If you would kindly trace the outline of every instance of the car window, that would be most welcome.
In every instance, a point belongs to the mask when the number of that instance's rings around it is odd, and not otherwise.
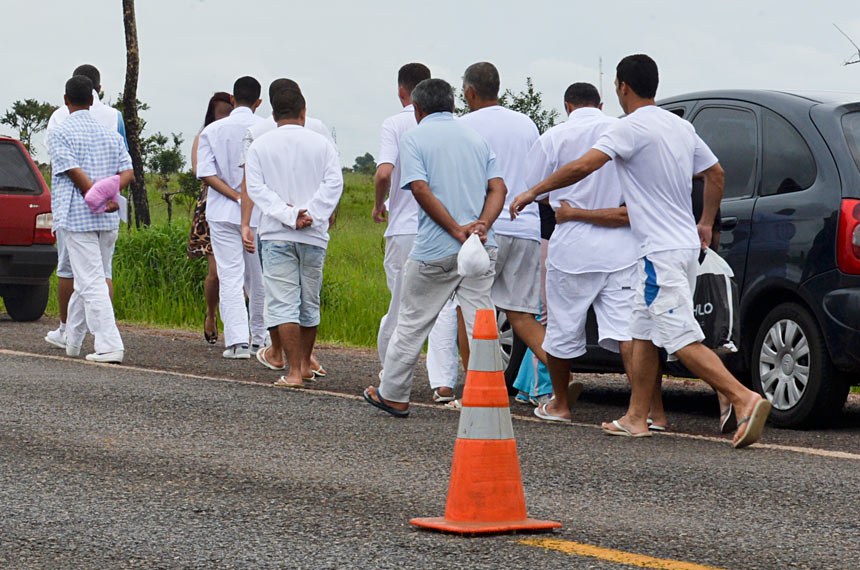
[[[762,113],[763,123],[763,146],[761,196],[788,193],[807,189],[815,182],[817,171],[813,156],[807,144],[795,128],[783,118],[771,111],[765,109]]]
[[[718,158],[725,173],[724,199],[752,196],[754,190],[756,163],[757,126],[755,114],[746,109],[723,107],[707,107],[697,113],[693,122],[698,134]]]
[[[860,168],[860,112],[854,112],[843,115],[842,122],[843,128],[850,151],[859,170]]]
[[[8,143],[0,143],[0,194],[40,194],[42,190],[41,186],[28,161],[16,144]]]

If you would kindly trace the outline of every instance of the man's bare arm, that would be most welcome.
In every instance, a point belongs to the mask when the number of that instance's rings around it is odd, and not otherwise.
[[[256,243],[253,229],[250,227],[250,223],[254,206],[254,203],[248,194],[247,189],[246,178],[243,176],[241,187],[241,211],[240,230],[244,248],[248,253],[254,253],[256,248]]]
[[[473,231],[477,231],[484,242],[488,230],[496,220],[504,207],[504,203],[507,192],[507,188],[502,178],[494,178],[488,181],[487,195],[485,201],[481,214],[478,220],[467,226]]]
[[[374,176],[375,196],[375,201],[372,213],[373,220],[377,223],[384,223],[387,219],[387,213],[385,205],[385,201],[390,192],[391,180],[391,176],[395,165],[388,163],[380,163]]]
[[[74,185],[78,188],[82,195],[85,195],[90,189],[94,183],[82,168],[73,168],[66,171],[65,174],[70,178]]]
[[[544,180],[525,192],[517,196],[511,204],[510,210],[511,218],[514,219],[522,209],[536,200],[538,196],[560,188],[566,187],[578,182],[600,168],[610,160],[609,156],[601,151],[592,148],[579,158],[564,165]]]
[[[568,202],[561,201],[560,206],[555,212],[556,222],[560,224],[562,223],[578,221],[600,226],[613,228],[629,226],[629,219],[626,206],[615,208],[597,209],[591,210],[572,207]]]
[[[237,202],[241,199],[241,194],[230,187],[230,186],[217,176],[213,175],[200,178],[206,185],[232,200]]]
[[[461,243],[465,241],[468,236],[461,226],[453,218],[445,207],[432,192],[426,181],[413,181],[410,186],[413,195],[421,208],[441,227]]]
[[[723,196],[725,175],[723,170],[718,162],[702,173],[704,180],[703,203],[703,209],[702,214],[697,224],[697,228],[703,248],[708,247],[711,243],[714,219],[718,210]]]

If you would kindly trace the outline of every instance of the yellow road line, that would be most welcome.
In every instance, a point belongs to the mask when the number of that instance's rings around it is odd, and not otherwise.
[[[664,559],[647,556],[570,541],[550,538],[532,538],[517,541],[524,545],[562,552],[571,555],[594,558],[625,565],[658,570],[723,570],[716,567],[669,559]]]

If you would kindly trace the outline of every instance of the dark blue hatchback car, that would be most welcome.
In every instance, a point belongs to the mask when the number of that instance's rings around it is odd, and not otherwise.
[[[722,224],[718,252],[732,266],[740,295],[740,352],[726,357],[726,365],[738,376],[773,402],[772,423],[777,426],[798,427],[822,424],[835,417],[846,401],[850,385],[860,383],[860,94],[728,90],[693,93],[661,100],[657,104],[692,122],[697,132],[718,157],[725,172],[725,191],[721,206]],[[618,357],[597,347],[595,324],[590,314],[588,353],[574,362],[573,371],[623,371]],[[666,371],[680,375],[688,374],[679,363],[668,363]]]

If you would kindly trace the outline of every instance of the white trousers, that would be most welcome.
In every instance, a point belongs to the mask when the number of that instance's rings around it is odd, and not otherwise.
[[[80,347],[89,328],[95,338],[95,353],[104,353],[125,349],[116,322],[106,280],[106,273],[110,267],[118,230],[85,232],[64,231],[63,236],[71,265],[74,282],[74,290],[69,302],[66,335],[67,344]]]
[[[454,294],[463,312],[467,333],[471,339],[477,308],[494,309],[490,293],[495,274],[494,269],[496,250],[492,247],[488,251],[491,261],[491,268],[481,277],[460,277],[457,272],[457,254],[429,262],[422,262],[409,259],[404,266],[403,291],[397,325],[386,354],[383,376],[378,389],[380,396],[387,400],[398,402],[409,402],[415,366],[423,344],[436,320],[439,312]]]
[[[457,323],[456,304],[450,299],[441,311],[429,335],[427,358],[426,362],[429,382],[432,389],[443,387],[455,388],[459,372],[457,336]],[[381,318],[377,341],[380,362],[384,365],[386,355],[391,337],[397,325],[401,301],[403,284],[403,269],[414,244],[415,234],[387,236],[385,246],[384,267],[388,289],[391,293],[391,299],[387,313]]]
[[[209,221],[211,243],[216,263],[219,282],[219,308],[224,327],[224,343],[226,347],[238,344],[264,344],[266,335],[264,320],[265,295],[260,258],[258,254],[245,252],[242,242],[240,225],[227,222]],[[249,300],[247,310],[245,302],[245,292]]]

